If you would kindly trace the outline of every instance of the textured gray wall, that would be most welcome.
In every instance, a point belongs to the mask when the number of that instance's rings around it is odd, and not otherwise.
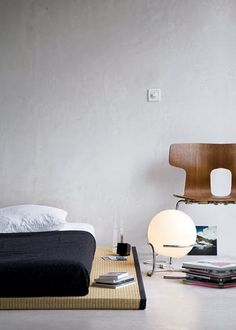
[[[236,66],[236,1],[222,0],[98,0],[4,1],[0,0],[0,172],[1,206],[22,203],[41,203],[61,207],[68,210],[70,221],[89,221],[94,225],[97,233],[98,244],[110,244],[112,240],[112,227],[114,219],[124,221],[125,239],[138,246],[142,250],[146,250],[146,232],[149,221],[154,214],[166,208],[173,208],[175,201],[171,194],[182,190],[183,173],[168,165],[168,149],[170,144],[176,142],[235,142]],[[236,210],[229,207],[199,207],[187,208],[196,222],[218,224],[221,248],[227,252],[235,252],[233,232]],[[162,88],[162,103],[146,103],[146,90],[151,87]],[[221,233],[229,227],[227,235]]]

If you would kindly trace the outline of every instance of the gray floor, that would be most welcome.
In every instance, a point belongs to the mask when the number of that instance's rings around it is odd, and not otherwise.
[[[223,290],[207,288],[195,287],[182,284],[180,280],[167,280],[163,279],[161,274],[155,273],[153,277],[149,278],[145,275],[147,267],[142,265],[145,286],[148,302],[146,311],[37,311],[0,311],[0,330],[24,330],[49,329],[65,330],[69,329],[102,330],[110,329],[115,330],[121,329],[150,330],[160,330],[164,329],[169,330],[187,330],[236,329],[236,313],[235,309],[236,301],[236,288]]]

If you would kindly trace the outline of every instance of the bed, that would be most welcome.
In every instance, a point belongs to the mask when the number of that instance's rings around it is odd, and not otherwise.
[[[90,274],[96,247],[96,243],[94,229],[90,224],[65,222],[54,230],[41,231],[0,233],[0,281],[2,284],[0,287],[0,297],[28,297],[51,296],[83,296],[88,294],[90,282]]]

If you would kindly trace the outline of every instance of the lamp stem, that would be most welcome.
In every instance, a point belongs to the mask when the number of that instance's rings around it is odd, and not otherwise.
[[[147,275],[151,277],[153,274],[155,270],[156,264],[156,254],[154,248],[154,247],[150,242],[149,245],[150,245],[152,249],[152,253],[153,261],[152,270],[147,272]]]

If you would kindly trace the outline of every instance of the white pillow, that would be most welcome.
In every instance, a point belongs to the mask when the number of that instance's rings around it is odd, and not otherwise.
[[[53,207],[37,205],[18,205],[15,206],[0,208],[0,233],[25,232],[32,232],[56,230],[62,225],[66,223],[67,211]]]

